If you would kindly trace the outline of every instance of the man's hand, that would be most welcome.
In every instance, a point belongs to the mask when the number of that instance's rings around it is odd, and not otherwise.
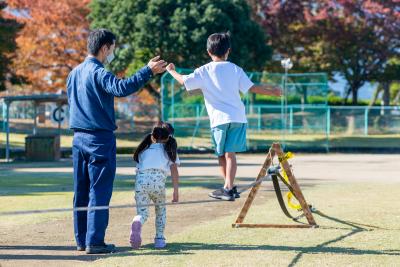
[[[179,202],[179,193],[177,189],[174,189],[172,202],[176,203]]]
[[[154,75],[165,72],[167,63],[163,60],[161,59],[160,61],[160,56],[155,56],[157,57],[152,58],[147,65],[149,66],[153,74]]]
[[[167,65],[166,70],[169,72],[175,70],[175,65],[172,63],[171,63]]]

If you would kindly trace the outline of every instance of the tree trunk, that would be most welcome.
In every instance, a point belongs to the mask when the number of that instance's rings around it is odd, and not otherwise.
[[[351,88],[348,88],[346,92],[345,96],[343,100],[343,104],[344,106],[347,102],[347,100],[351,92]]]
[[[393,102],[395,105],[399,105],[400,99],[400,90],[399,90],[394,98]]]
[[[374,105],[376,102],[378,98],[379,93],[380,93],[382,88],[381,85],[377,85],[379,86],[376,88],[372,98],[369,105],[370,107]]]
[[[347,118],[348,122],[348,126],[347,133],[348,135],[352,135],[355,131],[356,126],[355,124],[356,120],[355,115],[353,111],[352,110],[350,114]],[[358,89],[360,88],[360,84],[359,83],[355,83],[350,85],[349,91],[351,91],[352,95],[352,105],[357,105],[358,103]]]
[[[383,106],[389,106],[390,104],[390,82],[385,81],[385,82],[382,83],[383,93],[382,99],[383,101]],[[382,111],[383,116],[389,113],[388,110],[384,109]]]
[[[352,103],[353,105],[357,105],[358,103],[358,91],[359,87],[357,86],[353,86],[351,87],[352,97]]]
[[[389,106],[390,104],[390,82],[386,82],[388,81],[382,83],[383,93],[383,102],[384,106]]]

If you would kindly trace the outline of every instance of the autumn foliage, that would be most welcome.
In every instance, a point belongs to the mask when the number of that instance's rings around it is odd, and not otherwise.
[[[26,78],[29,83],[29,89],[33,91],[41,91],[54,92],[65,87],[65,81],[68,74],[73,68],[83,60],[86,54],[86,39],[88,32],[89,24],[86,18],[90,11],[88,7],[89,0],[70,0],[66,1],[48,0],[8,0],[8,5],[17,21],[24,24],[23,28],[20,32],[16,40],[18,48],[16,57],[13,62],[16,73]]]

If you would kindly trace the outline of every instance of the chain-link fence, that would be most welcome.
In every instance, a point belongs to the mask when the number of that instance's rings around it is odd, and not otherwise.
[[[328,79],[326,73],[296,73],[294,74],[287,74],[286,91],[286,104],[317,105],[327,105],[328,93]],[[193,104],[200,104],[204,102],[200,91],[188,92],[180,85],[166,72],[161,79],[161,117],[165,120],[171,120],[175,117],[180,118],[190,114],[191,116],[195,114],[190,112],[195,110],[187,110],[178,106],[181,105],[187,106]],[[255,113],[254,106],[261,103],[272,105],[279,105],[284,106],[283,99],[279,97],[258,95],[251,93],[241,96],[249,113]],[[285,82],[285,74],[281,73],[253,72],[246,73],[255,84],[264,84],[277,85],[283,87]],[[188,74],[194,71],[189,69],[176,69],[182,74]]]
[[[248,136],[247,145],[250,150],[265,150],[275,141],[279,141],[285,144],[288,149],[306,151],[330,151],[347,149],[360,150],[375,148],[396,149],[400,148],[400,107],[337,106],[295,105],[288,105],[284,124],[282,120],[281,105],[253,105],[248,107]],[[169,121],[174,125],[178,141],[181,149],[186,149],[204,151],[212,148],[208,115],[203,104],[176,104],[172,115]],[[150,132],[154,121],[137,115],[135,111],[137,104],[129,102],[116,102],[116,109],[118,129],[116,133],[118,140],[118,145],[121,153],[130,153],[146,133]],[[33,119],[33,106],[28,102],[14,102],[10,107],[10,144],[13,149],[23,149],[25,136],[31,134],[34,126]],[[52,104],[47,104],[39,109],[37,121],[37,134],[61,133],[61,146],[67,149],[71,147],[72,131],[68,129],[68,106],[63,106],[63,120],[59,129],[58,124],[52,117],[53,112],[57,107]],[[0,117],[1,135],[0,144],[3,149],[5,144],[5,112],[1,112]],[[5,106],[0,103],[3,111]]]

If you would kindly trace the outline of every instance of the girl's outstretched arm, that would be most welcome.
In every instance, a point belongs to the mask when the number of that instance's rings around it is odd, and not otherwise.
[[[177,72],[176,73],[175,67],[173,63],[170,63],[166,68],[167,70],[171,75],[174,78],[182,85],[184,85],[183,75],[182,75]]]
[[[267,95],[276,96],[280,96],[282,95],[282,91],[280,87],[271,85],[253,85],[250,89],[249,91],[253,93]]]
[[[179,174],[177,164],[172,164],[170,167],[172,180],[173,188],[173,198],[172,202],[178,202],[179,200]]]

